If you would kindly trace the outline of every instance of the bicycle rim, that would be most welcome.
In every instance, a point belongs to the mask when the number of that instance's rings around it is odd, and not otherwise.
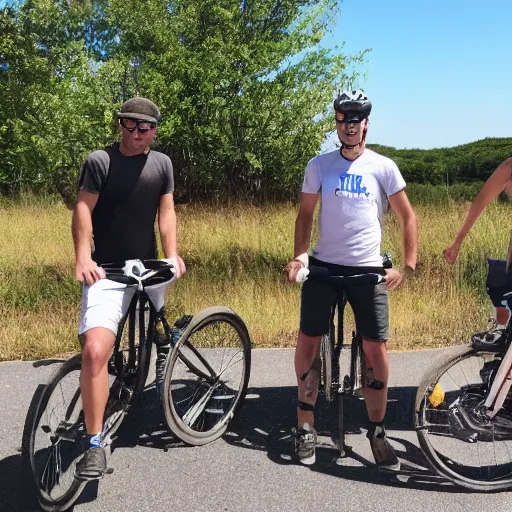
[[[432,466],[446,478],[460,485],[477,490],[500,490],[512,488],[512,397],[506,401],[503,410],[497,415],[495,420],[488,420],[482,407],[485,400],[486,393],[500,360],[500,356],[495,353],[477,351],[465,347],[447,355],[438,365],[436,369],[425,378],[418,388],[415,407],[415,421],[420,445]]]
[[[247,330],[241,319],[227,308],[207,308],[193,319],[174,348],[165,370],[164,382],[163,403],[167,421],[171,430],[184,442],[195,445],[201,445],[211,442],[222,435],[244,397],[247,389],[250,371],[250,342]]]

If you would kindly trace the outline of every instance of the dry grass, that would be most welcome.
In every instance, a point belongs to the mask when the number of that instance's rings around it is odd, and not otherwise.
[[[295,205],[210,207],[186,205],[178,207],[180,251],[188,266],[187,276],[171,287],[167,300],[168,315],[173,320],[185,313],[194,313],[207,306],[221,304],[232,308],[246,321],[255,345],[268,347],[291,346],[295,343],[299,312],[299,288],[285,283],[281,271],[292,252],[294,223],[296,212]],[[69,227],[72,214],[61,205],[17,204],[0,210],[0,360],[44,358],[77,350],[76,332],[80,292],[79,284],[73,280],[73,250]],[[459,262],[453,267],[446,266],[440,253],[451,241],[467,210],[468,205],[447,204],[428,206],[420,205],[416,208],[420,221],[420,258],[422,265],[419,276],[392,294],[390,301],[392,334],[389,348],[401,350],[442,346],[467,340],[470,333],[485,327],[491,309],[485,297],[485,256],[502,257],[506,253],[508,205],[493,203],[482,216],[464,245]],[[382,247],[397,256],[401,254],[401,238],[396,219],[388,215],[385,228],[386,233]]]

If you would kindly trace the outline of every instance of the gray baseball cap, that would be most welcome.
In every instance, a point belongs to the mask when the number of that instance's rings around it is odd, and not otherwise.
[[[157,106],[149,100],[141,97],[134,97],[124,102],[120,110],[117,114],[118,118],[126,118],[157,123],[160,117],[160,112]]]

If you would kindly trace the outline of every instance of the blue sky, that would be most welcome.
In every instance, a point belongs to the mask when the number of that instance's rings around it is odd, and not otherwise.
[[[332,47],[346,41],[342,53],[350,55],[367,48],[373,48],[360,70],[366,74],[366,79],[361,77],[359,84],[367,93],[373,105],[368,141],[403,148],[449,147],[489,137],[512,137],[512,0],[343,0],[335,29],[322,42],[323,46]]]

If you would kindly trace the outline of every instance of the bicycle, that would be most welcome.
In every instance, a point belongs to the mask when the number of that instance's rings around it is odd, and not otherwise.
[[[126,316],[121,320],[112,355],[108,363],[109,381],[109,394],[101,436],[105,445],[109,445],[130,407],[143,390],[148,376],[152,345],[157,344],[157,353],[167,354],[164,368],[157,368],[157,384],[167,424],[174,435],[185,443],[198,446],[212,442],[222,436],[245,397],[250,374],[251,344],[248,330],[241,318],[229,308],[219,306],[206,308],[196,315],[184,315],[171,328],[165,317],[163,289],[174,279],[174,267],[165,260],[129,260],[123,265],[104,265],[107,279],[137,287]],[[62,364],[46,385],[39,386],[30,404],[24,427],[22,443],[22,461],[24,473],[28,472],[35,487],[40,507],[47,511],[60,511],[69,508],[79,497],[87,482],[76,477],[75,466],[83,452],[79,444],[86,434],[79,382],[81,355],[77,354]],[[163,325],[164,337],[155,335],[155,325],[159,322]]]
[[[512,394],[510,390],[512,382],[512,321],[510,317],[505,330],[491,330],[473,335],[469,346],[457,347],[455,351],[444,355],[425,376],[418,387],[415,402],[414,423],[421,449],[432,467],[439,475],[460,486],[480,491],[499,491],[512,489]],[[512,309],[512,291],[502,284],[506,282],[505,261],[489,260],[487,286],[490,297],[496,292],[501,296],[496,305],[506,301],[508,308]],[[497,263],[502,267],[496,290],[491,284]]]
[[[298,282],[307,279],[314,279],[336,287],[340,291],[338,299],[331,312],[329,332],[321,337],[319,356],[319,360],[314,362],[309,372],[301,378],[307,379],[311,372],[320,372],[318,376],[312,375],[313,380],[319,382],[319,389],[322,390],[328,403],[334,402],[337,418],[337,432],[332,436],[339,454],[337,461],[339,465],[351,452],[352,448],[345,442],[344,401],[360,392],[363,386],[371,383],[366,375],[361,335],[353,330],[350,344],[344,343],[344,311],[348,300],[342,289],[344,286],[375,285],[385,281],[385,276],[377,273],[369,273],[343,277],[330,275],[327,268],[311,265],[306,269],[299,270]],[[348,373],[341,376],[341,355],[343,349],[350,349],[350,363]],[[392,268],[391,255],[386,254],[383,260],[384,268]],[[337,312],[337,322],[335,322]]]

